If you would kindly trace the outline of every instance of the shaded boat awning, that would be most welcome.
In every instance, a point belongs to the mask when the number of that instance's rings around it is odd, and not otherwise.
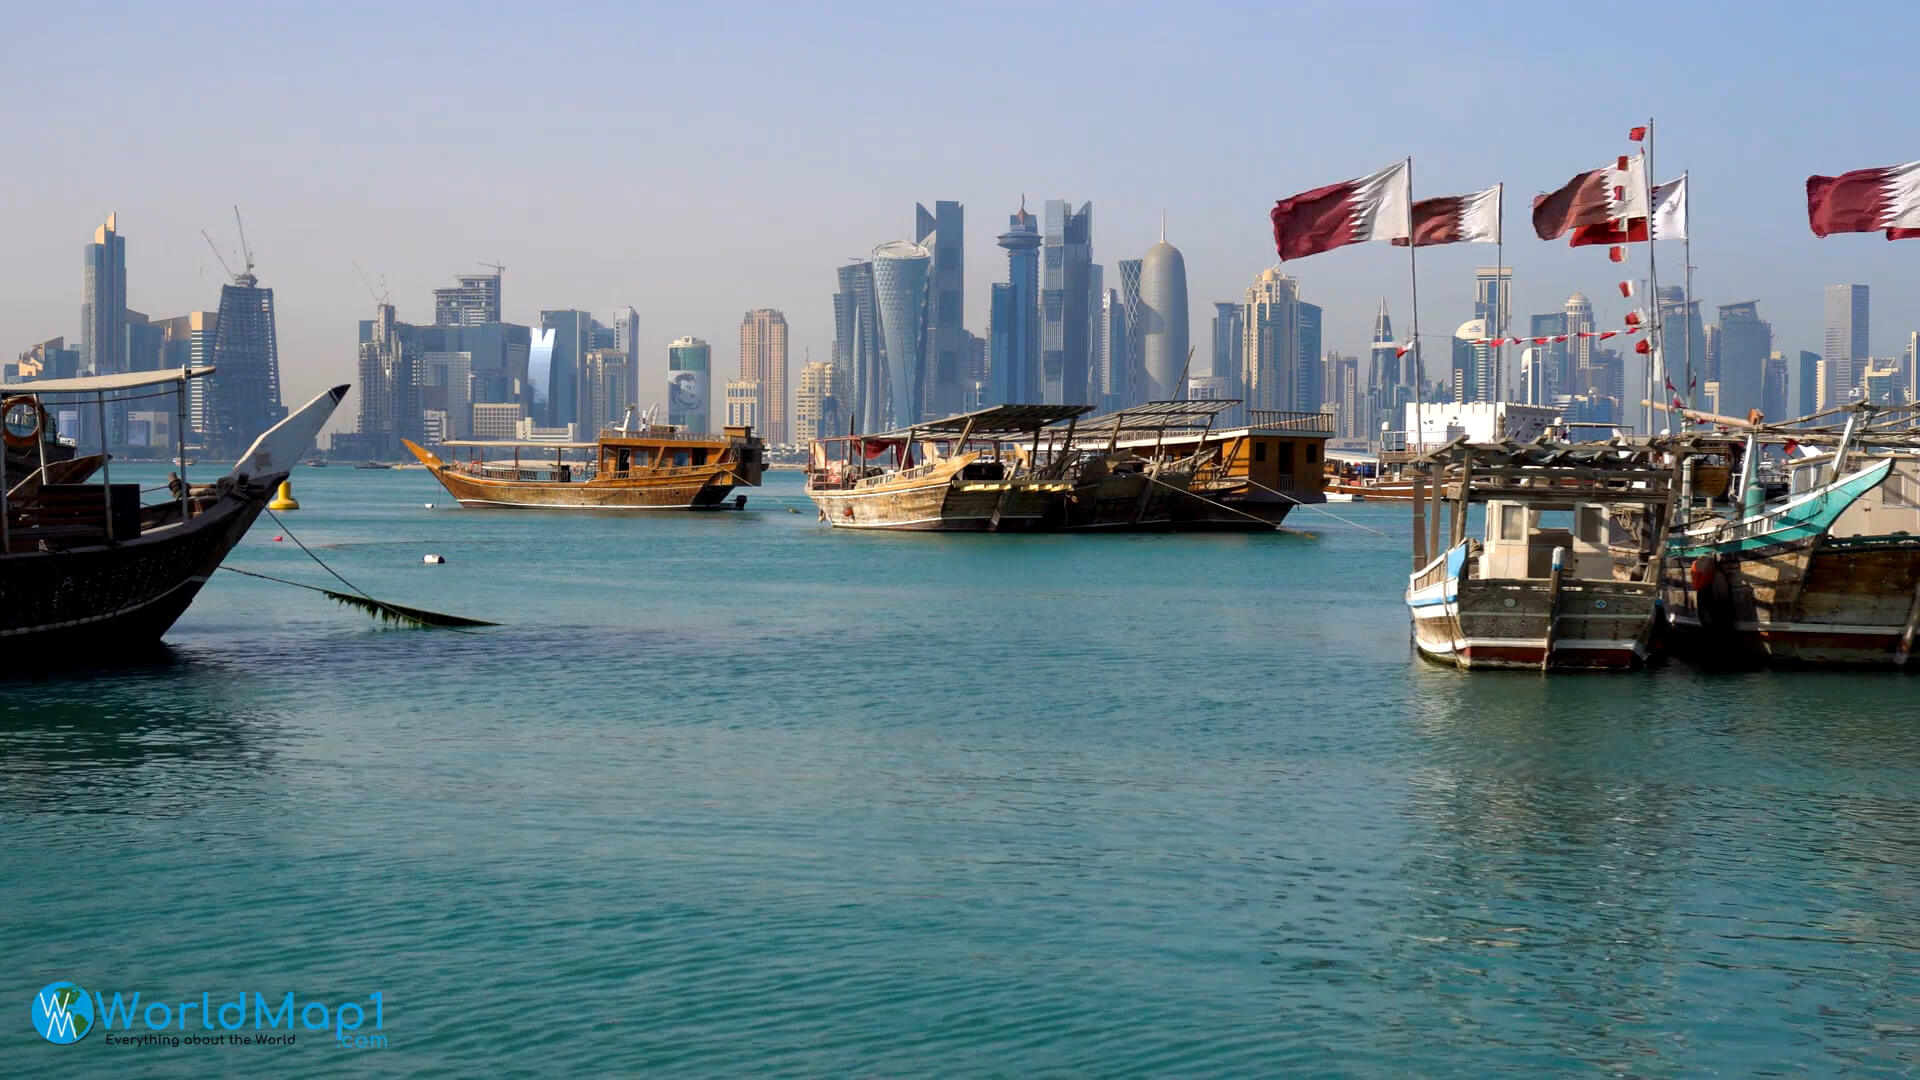
[[[45,379],[0,385],[0,397],[48,394],[88,394],[140,388],[182,382],[188,379],[204,377],[215,372],[215,367],[208,365],[178,369],[133,372],[59,379]]]
[[[906,428],[863,437],[874,440],[892,440],[957,435],[970,431],[969,439],[989,440],[1028,436],[1052,424],[1081,416],[1094,409],[1092,405],[1007,404],[919,423]]]
[[[582,442],[519,440],[446,440],[437,445],[444,447],[477,448],[496,448],[543,449],[547,450],[562,449],[591,449],[598,446],[598,442],[588,441]]]
[[[1077,436],[1092,436],[1116,432],[1150,434],[1161,431],[1208,427],[1219,414],[1240,404],[1240,399],[1213,399],[1154,401],[1084,420],[1076,424]]]

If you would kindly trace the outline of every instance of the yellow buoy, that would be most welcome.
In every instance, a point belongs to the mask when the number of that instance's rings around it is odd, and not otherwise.
[[[290,481],[283,480],[280,484],[276,495],[268,504],[269,509],[276,511],[291,510],[296,510],[301,507],[292,495]]]

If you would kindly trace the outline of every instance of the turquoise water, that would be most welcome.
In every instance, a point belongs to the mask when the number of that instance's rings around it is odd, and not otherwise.
[[[0,1075],[406,1074],[1171,1075],[1912,1075],[1920,1066],[1920,724],[1912,681],[1888,674],[1701,673],[1680,665],[1629,676],[1467,675],[1419,663],[1407,645],[1405,507],[1333,507],[1390,537],[1304,513],[1282,534],[1251,536],[958,537],[845,534],[820,527],[790,473],[751,496],[767,514],[578,518],[457,509],[425,473],[300,469],[290,526],[342,573],[382,598],[505,622],[477,634],[386,630],[315,595],[223,572],[178,624],[165,661],[111,672],[13,673],[0,714],[0,1011]],[[302,1027],[292,1047],[109,1046],[103,1028],[71,1047],[42,1042],[27,1022],[34,991],[57,980],[175,1003],[257,994],[334,1004],[381,993],[384,1048],[350,1049]],[[264,518],[230,564],[321,584],[324,576]]]

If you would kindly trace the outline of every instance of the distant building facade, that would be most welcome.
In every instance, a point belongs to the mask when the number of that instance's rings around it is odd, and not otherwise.
[[[462,325],[479,325],[502,322],[501,287],[501,274],[496,273],[489,275],[459,275],[458,286],[434,289],[435,312],[434,324],[443,326]]]
[[[924,416],[947,416],[961,411],[967,363],[964,323],[964,206],[956,201],[939,200],[932,211],[916,203],[916,242],[930,251],[931,259],[926,297],[924,367],[917,377],[921,387],[920,410]]]
[[[1163,239],[1149,249],[1143,258],[1140,281],[1140,323],[1137,331],[1142,341],[1142,384],[1138,400],[1175,400],[1179,397],[1183,375],[1187,370],[1189,343],[1189,310],[1186,271],[1183,254],[1167,241]]]
[[[1046,404],[1088,404],[1090,358],[1089,349],[1089,280],[1092,263],[1091,202],[1074,211],[1069,200],[1047,200],[1044,209],[1041,362]]]
[[[709,407],[711,360],[711,349],[707,342],[695,337],[682,337],[668,346],[668,422],[696,434],[709,433]]]
[[[883,422],[868,430],[909,425],[921,419],[914,372],[923,369],[925,299],[932,254],[923,246],[905,241],[895,241],[877,246],[872,255],[882,354],[885,369]]]
[[[753,379],[728,380],[725,384],[725,426],[749,426],[757,432],[762,430],[761,413],[764,389],[759,380]]]
[[[740,327],[740,381],[754,382],[756,391],[762,396],[756,412],[756,428],[770,445],[785,445],[794,441],[788,419],[788,325],[783,313],[774,309],[753,309],[744,314]]]
[[[1041,285],[1039,250],[1043,243],[1037,219],[1025,210],[1023,199],[1020,209],[1009,217],[1009,229],[997,238],[997,244],[1008,252],[1008,282],[994,287],[991,297],[989,359],[990,403],[1038,403],[1044,400],[1044,381],[1041,370],[1041,329],[1039,321]]]

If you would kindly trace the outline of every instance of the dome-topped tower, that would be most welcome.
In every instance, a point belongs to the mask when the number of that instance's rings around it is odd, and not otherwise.
[[[1141,265],[1139,329],[1144,380],[1141,396],[1146,400],[1176,400],[1185,397],[1185,388],[1178,383],[1188,357],[1189,341],[1188,293],[1184,257],[1178,249],[1165,241],[1164,223],[1162,240],[1146,252]]]

